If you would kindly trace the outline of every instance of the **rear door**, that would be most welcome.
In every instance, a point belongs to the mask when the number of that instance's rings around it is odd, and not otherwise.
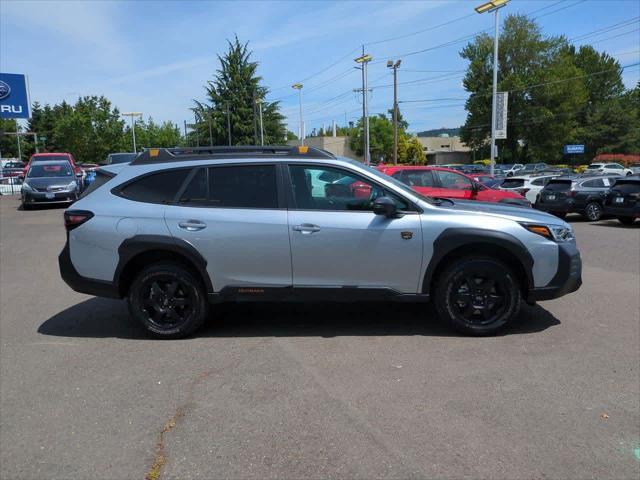
[[[165,217],[167,225],[173,235],[191,243],[207,260],[207,269],[216,292],[227,286],[261,286],[282,287],[291,285],[291,259],[286,211],[279,167],[275,164],[244,163],[237,165],[220,165],[195,168],[178,197],[177,205],[167,206]]]
[[[442,195],[442,191],[438,186],[431,170],[425,169],[407,169],[405,170],[401,170],[393,174],[392,176],[424,195],[437,197]]]
[[[287,173],[289,187],[289,229],[294,287],[328,287],[389,288],[405,293],[417,293],[422,256],[422,233],[419,213],[405,200],[389,192],[369,179],[342,168],[313,164],[290,164]],[[381,195],[392,196],[399,208],[407,212],[401,217],[392,219],[372,213],[371,201]],[[336,177],[340,178],[319,188],[314,179]],[[364,198],[359,194],[365,190],[369,192],[369,198]]]

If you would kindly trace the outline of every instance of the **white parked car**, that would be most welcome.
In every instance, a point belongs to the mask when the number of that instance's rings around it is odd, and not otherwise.
[[[618,163],[593,163],[588,166],[585,173],[611,174],[628,175],[632,175],[633,171],[629,169]]]
[[[517,174],[518,172],[524,168],[524,164],[498,164],[495,168],[499,168],[506,177],[510,177]]]
[[[501,190],[512,191],[524,196],[533,204],[535,204],[538,194],[546,185],[550,179],[560,176],[560,174],[551,174],[547,175],[529,175],[506,178],[498,188]]]

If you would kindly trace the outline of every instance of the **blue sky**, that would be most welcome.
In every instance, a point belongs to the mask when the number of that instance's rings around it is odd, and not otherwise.
[[[298,113],[297,98],[290,84],[303,81],[303,107],[308,132],[334,120],[340,124],[357,119],[362,105],[352,89],[360,87],[361,79],[353,61],[362,47],[375,58],[369,67],[370,113],[385,112],[392,104],[391,72],[385,67],[387,58],[403,58],[399,74],[399,93],[400,101],[449,97],[451,101],[400,104],[412,132],[429,128],[456,127],[464,122],[464,91],[460,83],[466,63],[457,55],[464,42],[430,49],[493,26],[493,16],[474,14],[473,8],[482,1],[438,0],[399,2],[384,1],[322,2],[117,1],[45,2],[2,0],[0,4],[0,71],[29,74],[31,99],[46,103],[75,100],[79,95],[104,94],[122,111],[142,111],[146,117],[178,123],[190,119],[191,99],[204,97],[203,83],[212,78],[218,65],[217,54],[226,51],[226,40],[237,34],[242,41],[249,41],[264,84],[272,90],[268,98],[280,100],[291,130],[297,132]],[[595,33],[574,43],[589,43],[616,56],[623,66],[640,62],[639,0],[512,0],[501,14],[534,12],[545,34],[576,37],[623,22],[620,27]],[[624,71],[625,85],[632,86],[640,79],[638,66]],[[428,50],[411,56],[405,54],[421,50]],[[454,19],[449,25],[431,28]]]

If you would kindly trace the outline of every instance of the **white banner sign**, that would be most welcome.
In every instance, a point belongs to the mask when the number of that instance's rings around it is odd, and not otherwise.
[[[495,139],[507,139],[507,119],[508,97],[508,92],[498,92],[497,95],[496,109],[495,126]]]

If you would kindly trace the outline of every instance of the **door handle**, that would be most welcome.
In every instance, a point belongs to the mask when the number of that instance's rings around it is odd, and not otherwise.
[[[305,224],[298,225],[293,227],[293,230],[301,232],[303,234],[309,234],[317,232],[321,230],[319,226],[313,224],[303,223]]]
[[[198,231],[204,229],[207,225],[204,223],[198,220],[189,220],[185,221],[182,221],[178,223],[179,227],[188,231]]]

